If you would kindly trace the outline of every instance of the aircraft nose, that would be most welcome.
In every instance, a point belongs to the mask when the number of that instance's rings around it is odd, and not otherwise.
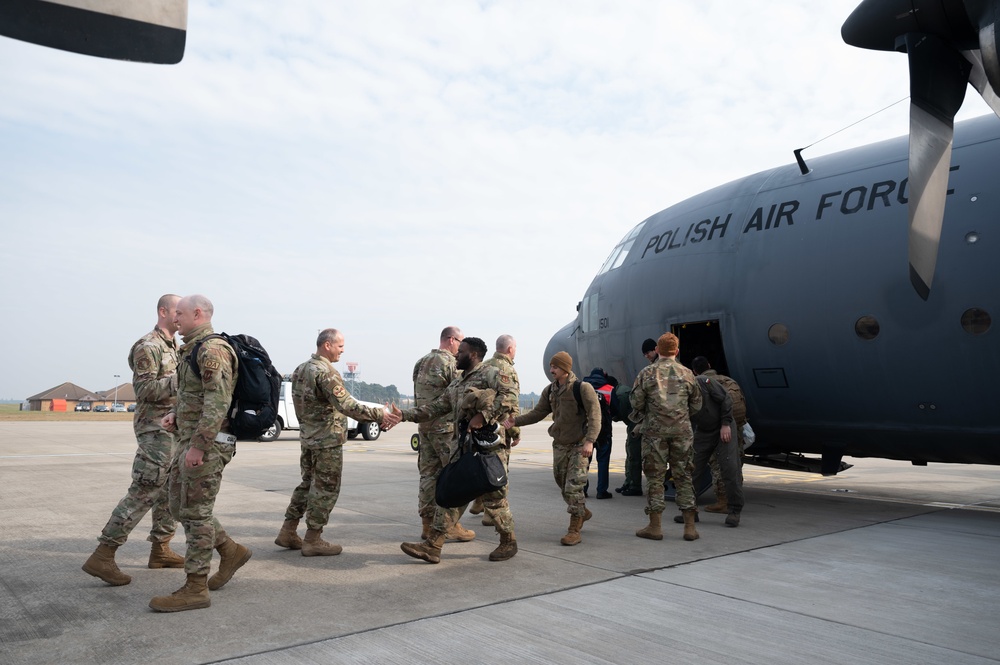
[[[909,0],[864,0],[845,21],[841,29],[842,38],[848,44],[856,47],[875,50],[893,51],[896,47],[896,37],[905,33],[919,31],[919,25],[915,16],[914,3]]]

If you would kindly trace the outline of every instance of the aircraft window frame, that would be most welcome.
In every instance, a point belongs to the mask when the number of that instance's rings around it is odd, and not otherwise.
[[[868,341],[873,340],[880,334],[880,325],[876,317],[869,315],[865,315],[858,318],[855,324],[855,333],[860,339]]]
[[[623,264],[635,242],[635,238],[639,235],[646,222],[644,220],[631,229],[613,249],[608,257],[599,270],[598,275],[604,274],[619,267]]]
[[[984,334],[990,330],[992,326],[992,317],[984,308],[974,307],[964,311],[960,320],[962,328],[968,333],[974,335],[980,335]]]
[[[776,346],[785,346],[789,341],[789,331],[787,326],[782,323],[774,323],[768,329],[768,337],[772,344]]]

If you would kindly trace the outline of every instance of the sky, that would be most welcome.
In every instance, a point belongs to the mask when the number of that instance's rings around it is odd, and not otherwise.
[[[126,360],[131,344],[156,324],[155,302],[162,293],[205,294],[215,303],[215,330],[254,335],[266,346],[279,370],[288,374],[314,351],[317,331],[331,326],[344,332],[347,348],[337,368],[358,362],[358,379],[412,393],[412,364],[436,345],[442,327],[453,324],[490,345],[504,332],[518,338],[516,363],[523,392],[539,392],[548,381],[543,354],[551,335],[576,317],[576,306],[611,249],[635,224],[679,201],[734,179],[793,162],[795,147],[814,157],[908,132],[908,75],[905,55],[855,49],[841,41],[840,28],[856,1],[783,0],[780,4],[723,0],[582,0],[303,2],[277,4],[260,0],[190,0],[185,58],[173,66],[108,61],[0,38],[0,356],[0,399],[22,399],[69,381],[96,392],[131,379]],[[990,112],[971,88],[958,120]]]

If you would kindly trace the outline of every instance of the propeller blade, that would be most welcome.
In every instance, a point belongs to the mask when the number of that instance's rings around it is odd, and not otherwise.
[[[902,37],[909,59],[911,104],[909,158],[909,261],[911,282],[920,297],[928,300],[937,260],[947,191],[954,130],[954,117],[963,102],[969,75],[973,65],[957,50],[935,35],[908,33]]]
[[[970,50],[968,51],[963,51],[963,56],[969,61],[972,66],[969,77],[969,82],[980,94],[984,100],[999,118],[1000,116],[1000,100],[991,84],[989,83],[984,66],[980,50]]]

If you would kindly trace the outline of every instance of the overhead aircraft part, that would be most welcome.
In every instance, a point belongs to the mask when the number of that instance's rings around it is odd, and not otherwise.
[[[909,59],[911,108],[910,118],[909,211],[909,263],[911,283],[922,299],[929,297],[938,255],[948,184],[955,115],[964,100],[966,82],[970,82],[1000,117],[996,91],[1000,88],[1000,48],[997,43],[997,19],[1000,14],[1000,0],[863,0],[842,26],[842,37],[849,45],[878,50],[904,50]]]
[[[186,39],[187,0],[147,0],[141,3],[130,0],[3,0],[0,4],[0,35],[58,49],[104,58],[160,64],[176,64],[182,60]]]

